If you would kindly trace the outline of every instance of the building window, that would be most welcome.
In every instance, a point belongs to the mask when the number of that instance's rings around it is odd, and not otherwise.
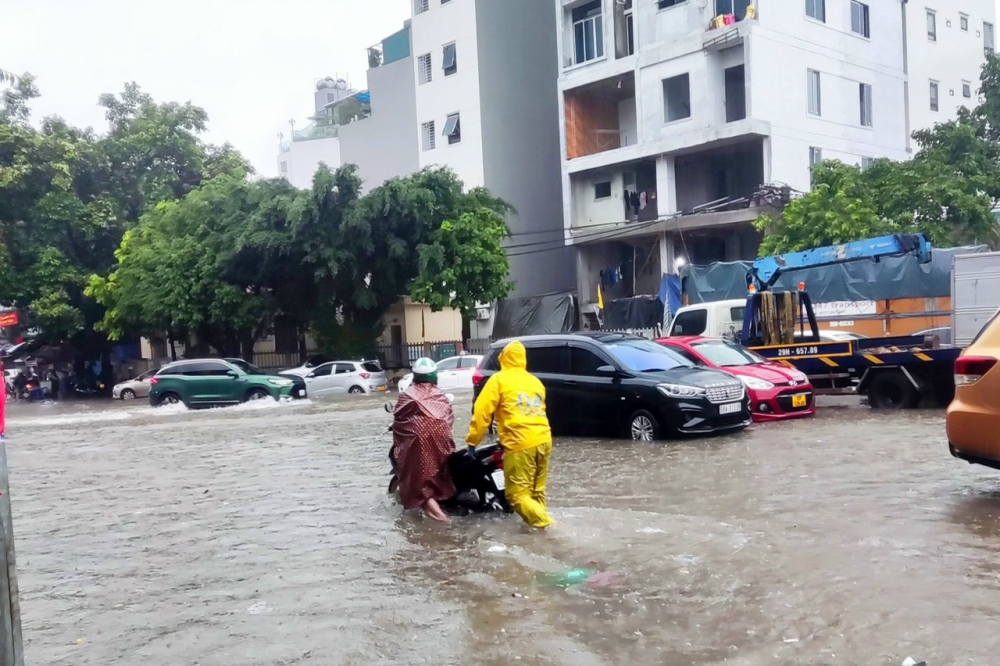
[[[851,28],[853,32],[866,38],[870,38],[869,11],[869,6],[856,0],[852,0],[851,7]]]
[[[994,24],[988,22],[984,22],[983,34],[984,40],[984,48],[988,51],[993,52],[996,50],[995,39],[995,33]]]
[[[612,191],[612,185],[610,181],[601,182],[595,183],[595,200],[610,198]]]
[[[457,113],[448,115],[443,135],[447,137],[449,145],[460,143],[461,139],[460,114]]]
[[[280,164],[280,169],[282,174],[287,174],[288,168],[288,162],[283,160]]]
[[[413,0],[414,12],[416,14],[420,14],[429,11],[429,0]]]
[[[968,32],[969,28],[969,19],[968,15],[964,14],[960,14],[960,29],[965,32]]]
[[[939,110],[939,87],[938,82],[932,81],[930,83],[930,110],[936,112]]]
[[[715,0],[715,12],[716,16],[723,15],[732,15],[736,21],[741,21],[746,18],[748,7],[755,3],[751,0]]]
[[[443,68],[445,76],[451,76],[457,72],[457,58],[456,47],[454,43],[443,46]]]
[[[575,56],[575,63],[578,64],[604,57],[604,32],[601,0],[595,1],[573,9],[572,14],[574,34]]]
[[[441,0],[440,4],[443,5],[447,4],[451,2],[451,0]]]
[[[821,115],[821,93],[820,72],[813,70],[808,70],[808,109],[809,113],[817,116]]]
[[[930,41],[937,41],[936,22],[936,12],[927,9],[927,36]]]
[[[684,74],[663,80],[663,87],[665,122],[671,122],[691,117],[690,84],[689,74]]]
[[[664,9],[678,5],[682,4],[688,0],[658,0],[657,4],[659,9]]]
[[[422,124],[421,128],[422,132],[422,150],[427,151],[435,149],[436,145],[435,126],[435,122],[433,121]]]
[[[418,79],[420,85],[432,82],[432,63],[430,54],[425,54],[417,57]]]
[[[810,167],[814,166],[818,164],[822,161],[822,149],[817,147],[809,147],[809,163]]]
[[[870,84],[859,83],[860,109],[860,125],[867,127],[873,127],[873,113],[872,88]]]
[[[806,0],[806,13],[808,16],[820,21],[825,22],[825,0]]]
[[[972,98],[971,83],[967,81],[963,81],[962,87],[963,93],[963,97],[968,98]]]
[[[869,168],[873,163],[875,158],[871,157],[864,157],[864,155],[861,159],[860,169],[863,171]]]

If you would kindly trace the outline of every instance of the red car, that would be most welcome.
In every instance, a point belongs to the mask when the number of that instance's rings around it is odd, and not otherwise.
[[[756,353],[727,340],[694,336],[677,336],[657,340],[657,342],[678,352],[697,364],[726,371],[740,379],[747,387],[751,399],[752,417],[756,423],[815,415],[814,390],[806,375],[795,369],[769,361]]]

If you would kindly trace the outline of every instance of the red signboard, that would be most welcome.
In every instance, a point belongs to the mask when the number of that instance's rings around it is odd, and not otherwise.
[[[6,312],[0,312],[0,328],[15,326],[19,323],[18,315],[17,311],[8,311]]]

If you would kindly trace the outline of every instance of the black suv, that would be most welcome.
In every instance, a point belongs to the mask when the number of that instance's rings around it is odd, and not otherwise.
[[[526,347],[528,371],[537,376],[546,387],[548,417],[554,433],[591,435],[600,433],[627,436],[634,440],[649,441],[669,436],[702,434],[743,429],[751,423],[750,399],[742,383],[734,377],[722,371],[700,367],[664,346],[637,336],[614,333],[527,336],[518,338]],[[475,377],[476,398],[487,378],[499,370],[499,354],[510,340],[493,343]]]

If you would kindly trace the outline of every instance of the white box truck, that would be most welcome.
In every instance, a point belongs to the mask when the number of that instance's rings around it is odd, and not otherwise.
[[[960,255],[953,257],[952,268],[952,345],[963,348],[968,346],[986,323],[1000,307],[1000,252]]]

